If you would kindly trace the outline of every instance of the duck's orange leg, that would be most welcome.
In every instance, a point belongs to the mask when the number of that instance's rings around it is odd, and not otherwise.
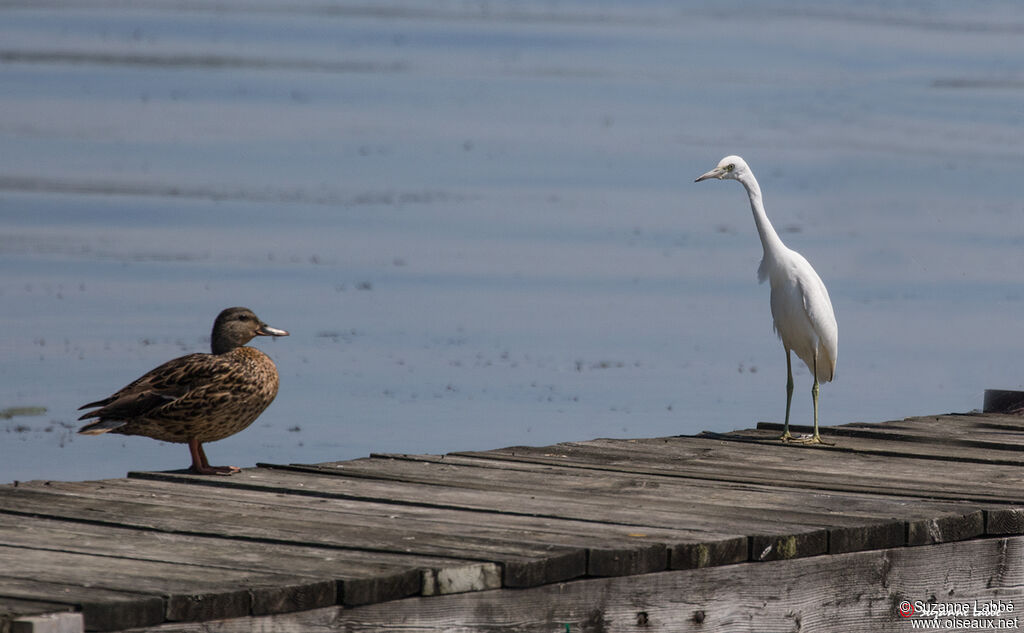
[[[229,475],[240,471],[239,467],[229,466],[210,466],[201,444],[196,438],[189,438],[188,445],[192,459],[191,470],[197,474],[206,475]]]

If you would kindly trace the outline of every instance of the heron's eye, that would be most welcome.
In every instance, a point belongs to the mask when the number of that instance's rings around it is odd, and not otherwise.
[[[734,164],[730,164],[726,167],[726,171],[729,172],[730,172],[734,171],[735,167],[735,165]]]

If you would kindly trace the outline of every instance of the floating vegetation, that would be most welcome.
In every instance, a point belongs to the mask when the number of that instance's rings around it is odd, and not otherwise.
[[[37,416],[44,415],[47,411],[46,407],[26,406],[28,407],[9,407],[4,409],[0,409],[0,419],[9,419],[20,416]]]

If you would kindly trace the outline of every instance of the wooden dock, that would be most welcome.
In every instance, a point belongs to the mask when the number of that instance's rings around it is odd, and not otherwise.
[[[1024,610],[1024,417],[987,413],[920,417],[878,424],[857,423],[823,429],[832,446],[782,445],[776,424],[725,434],[628,440],[603,440],[436,455],[377,455],[352,461],[309,465],[260,465],[231,477],[202,477],[176,472],[137,472],[124,479],[84,482],[25,482],[0,488],[0,631],[221,631],[570,631],[905,631],[911,627],[899,613],[901,602],[1003,601]]]

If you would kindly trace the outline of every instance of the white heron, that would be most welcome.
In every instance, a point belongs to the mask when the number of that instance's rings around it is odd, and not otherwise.
[[[785,424],[781,440],[821,443],[818,425],[819,382],[828,382],[833,379],[837,356],[838,330],[833,308],[826,288],[819,275],[802,255],[786,247],[770,222],[764,209],[760,188],[751,170],[741,157],[733,155],[723,158],[715,168],[697,178],[695,183],[712,178],[738,180],[745,188],[749,197],[755,223],[763,248],[763,258],[758,270],[759,282],[770,281],[770,303],[775,329],[786,351],[788,377]],[[812,392],[814,419],[813,436],[794,440],[789,430],[790,407],[794,387],[791,362],[791,351],[795,353],[807,366],[814,377]]]

